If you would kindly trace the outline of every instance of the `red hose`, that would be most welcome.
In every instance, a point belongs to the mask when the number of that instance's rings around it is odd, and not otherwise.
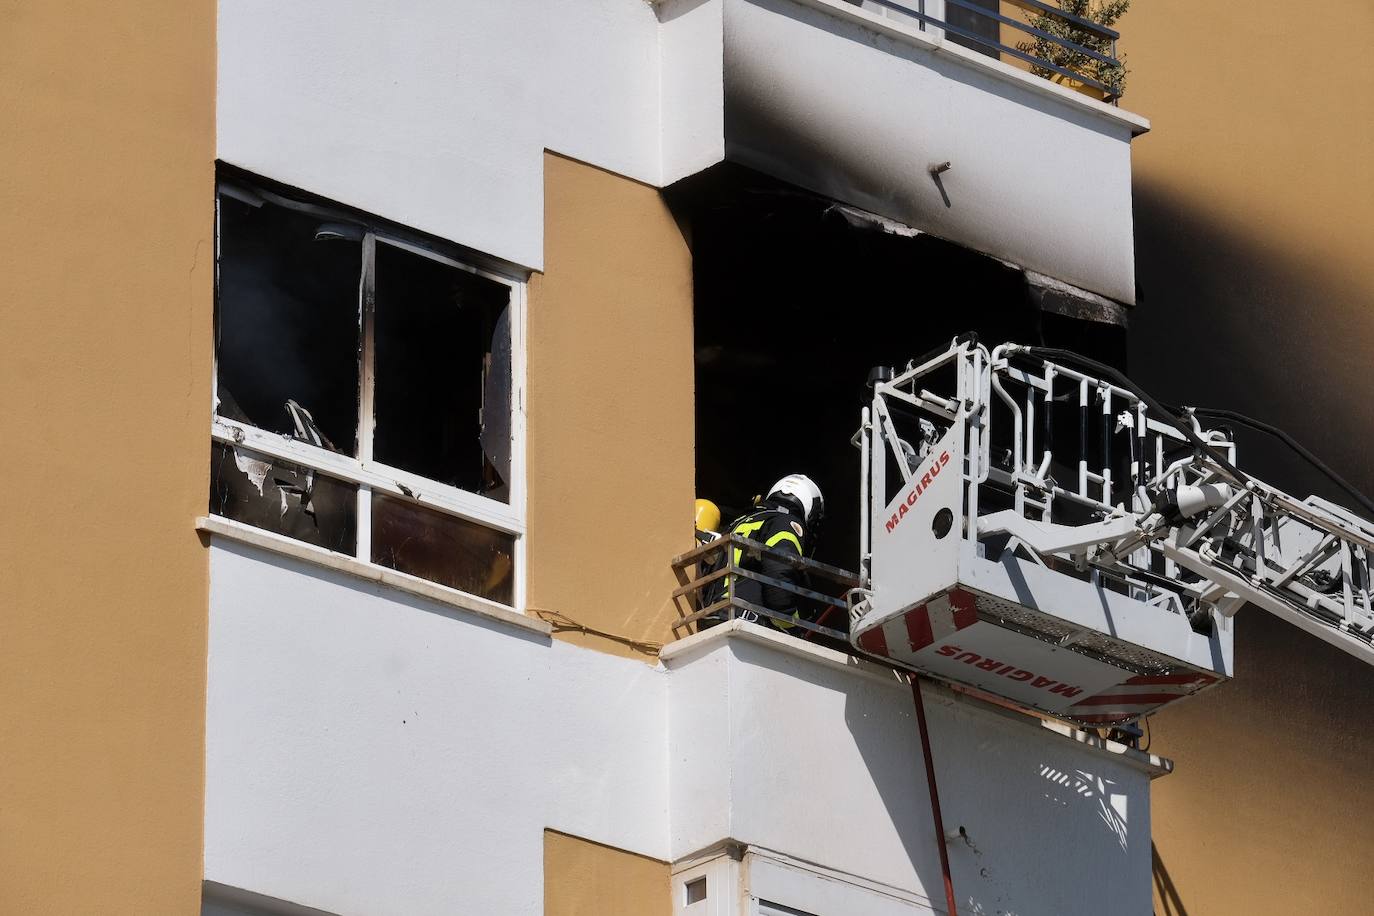
[[[949,916],[957,916],[957,908],[946,846],[946,842],[925,714],[919,679],[915,674],[909,676],[918,724],[930,796],[932,813],[943,877]]]

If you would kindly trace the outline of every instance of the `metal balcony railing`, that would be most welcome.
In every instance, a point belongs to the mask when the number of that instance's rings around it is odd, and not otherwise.
[[[1038,0],[856,0],[863,5],[880,8],[913,20],[921,31],[941,30],[957,44],[985,54],[1026,64],[1032,73],[1054,81],[1065,81],[1101,93],[1104,100],[1115,103],[1124,93],[1125,68],[1117,56],[1118,31]]]
[[[671,594],[680,618],[672,627],[676,636],[700,629],[700,622],[706,617],[714,621],[765,618],[805,631],[805,639],[813,634],[848,644],[846,592],[860,585],[857,575],[839,568],[765,547],[758,542],[732,534],[723,536],[674,558],[670,564],[681,586]],[[784,612],[760,606],[736,595],[736,586],[743,578],[783,590],[795,599],[796,606]],[[803,585],[768,576],[752,568],[765,555],[798,571]],[[793,618],[792,609],[801,612],[801,616]]]

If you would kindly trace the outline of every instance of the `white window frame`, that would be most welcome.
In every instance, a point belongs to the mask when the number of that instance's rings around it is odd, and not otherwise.
[[[528,274],[517,269],[460,260],[414,243],[369,222],[361,227],[363,252],[359,286],[360,346],[363,356],[359,380],[358,458],[218,415],[218,351],[213,356],[211,440],[306,467],[357,486],[354,559],[376,566],[371,560],[372,496],[374,492],[401,498],[432,511],[460,518],[513,536],[513,609],[523,612],[526,606],[526,326]],[[376,245],[381,242],[506,286],[510,293],[508,306],[511,340],[511,439],[508,502],[497,500],[384,464],[372,458],[375,337],[372,333]],[[216,181],[216,310],[218,307],[220,230],[218,201],[225,188],[262,197],[272,202],[356,223],[358,218],[344,210],[298,201],[258,190],[247,177],[241,183],[230,176]],[[480,601],[492,600],[474,595]]]

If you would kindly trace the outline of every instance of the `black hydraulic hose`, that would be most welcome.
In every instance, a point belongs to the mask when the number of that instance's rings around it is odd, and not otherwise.
[[[1187,418],[1168,408],[1146,392],[1115,368],[1071,351],[1055,348],[1024,346],[1013,352],[1023,352],[1046,359],[1079,364],[1090,369],[1136,395],[1149,409],[1159,416],[1172,418],[1177,422],[1179,430],[1192,445],[1206,454],[1233,477],[1235,484],[1244,486],[1249,476],[1238,469],[1215,448],[1193,432],[1191,423]]]
[[[1192,410],[1197,415],[1235,422],[1271,436],[1282,442],[1353,499],[1374,517],[1374,501],[1340,476],[1317,457],[1284,431],[1267,423],[1239,413],[1225,409],[1196,407]]]

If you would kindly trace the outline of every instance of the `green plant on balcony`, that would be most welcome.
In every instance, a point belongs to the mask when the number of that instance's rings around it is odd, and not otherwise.
[[[1096,81],[1107,88],[1109,97],[1116,98],[1123,94],[1127,72],[1124,55],[1117,63],[1109,64],[1040,36],[1035,36],[1033,40],[1017,43],[1018,49],[1054,66]],[[1050,12],[1036,12],[1028,17],[1029,24],[1041,31],[1107,57],[1112,57],[1113,40]],[[1054,0],[1059,9],[1065,13],[1111,28],[1129,9],[1131,0],[1103,0],[1095,5],[1091,0]],[[1030,70],[1037,75],[1058,83],[1072,82],[1070,78],[1048,67],[1032,65]]]

